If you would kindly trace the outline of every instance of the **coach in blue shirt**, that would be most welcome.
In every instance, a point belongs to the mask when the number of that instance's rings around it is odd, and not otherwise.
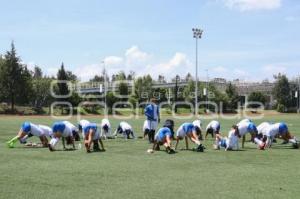
[[[157,104],[156,105],[156,100],[153,98],[152,97],[150,104],[148,104],[145,108],[144,112],[146,117],[146,122],[147,124],[145,130],[147,135],[148,133],[149,142],[152,143],[154,142],[155,131],[156,131],[158,124],[160,121],[160,117],[159,108]]]

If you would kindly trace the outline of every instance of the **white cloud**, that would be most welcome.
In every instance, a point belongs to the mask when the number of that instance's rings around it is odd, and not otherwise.
[[[247,72],[241,69],[237,69],[237,68],[233,70],[233,74],[238,78],[246,78],[247,74]]]
[[[148,74],[151,70],[151,75],[152,73],[154,78],[155,78],[159,75],[165,75],[168,80],[169,77],[169,79],[173,77],[178,74],[178,75],[182,76],[192,71],[192,64],[190,60],[188,59],[186,54],[180,52],[176,52],[175,54],[169,61],[152,65],[148,65],[146,69],[148,72]]]
[[[214,72],[220,74],[228,72],[228,69],[222,66],[219,66],[215,67],[211,70]]]
[[[272,75],[280,73],[285,73],[287,72],[287,68],[285,66],[281,65],[273,64],[269,64],[271,65],[267,65],[263,66],[262,71],[263,72],[265,72],[267,74]]]
[[[121,57],[113,56],[109,56],[105,58],[104,61],[106,66],[113,67],[121,67],[122,65],[123,63],[124,65],[124,59]]]
[[[81,81],[87,81],[92,78],[96,75],[102,74],[101,73],[104,67],[99,64],[92,64],[90,65],[80,66],[75,68],[73,71],[73,72],[80,80]]]
[[[230,8],[237,9],[241,11],[262,10],[271,10],[276,9],[281,7],[282,0],[223,0],[226,6]]]
[[[115,74],[121,70],[128,73],[129,71],[133,71],[137,73],[138,74],[144,74],[144,72],[145,66],[149,64],[149,61],[151,57],[151,55],[139,49],[139,47],[134,45],[126,50],[125,51],[123,56],[109,56],[104,58],[104,61],[106,69],[109,75]],[[80,66],[76,67],[74,71],[76,71],[74,73],[79,77],[81,81],[86,81],[92,78],[97,74],[100,75],[103,69],[103,64],[89,64],[91,65]]]
[[[125,54],[126,66],[132,68],[137,68],[141,67],[150,59],[151,55],[147,53],[140,50],[138,46],[132,46],[132,47],[126,50]]]

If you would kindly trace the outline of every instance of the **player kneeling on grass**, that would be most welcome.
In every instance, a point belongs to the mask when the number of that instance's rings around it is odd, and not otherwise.
[[[171,142],[173,138],[174,132],[174,121],[172,120],[166,120],[164,125],[163,127],[159,129],[154,138],[153,148],[148,150],[148,152],[152,153],[154,150],[159,151],[161,145],[164,145],[168,154],[172,154],[175,153],[175,150],[171,148]]]
[[[270,124],[266,129],[264,133],[264,136],[266,136],[266,144],[265,148],[270,148],[273,142],[274,137],[278,137],[284,140],[284,143],[291,143],[294,149],[295,148],[299,148],[299,142],[296,137],[291,135],[286,124],[284,123],[277,123],[273,124]]]
[[[130,126],[127,122],[123,121],[118,125],[118,126],[114,134],[114,135],[116,138],[118,134],[122,134],[125,139],[130,139],[130,137],[131,135],[134,140],[136,138],[132,128],[131,125]]]
[[[205,139],[207,138],[208,134],[211,134],[212,138],[216,137],[214,136],[220,133],[220,129],[221,127],[219,122],[214,120],[212,121],[208,124],[206,128],[206,132]]]
[[[216,140],[214,145],[214,149],[219,150],[221,148],[225,148],[225,151],[234,150],[238,150],[239,148],[239,131],[237,126],[235,124],[230,131],[228,135],[228,137],[223,137],[219,134],[216,135]]]
[[[60,139],[61,137],[62,139],[63,149],[66,150],[67,150],[65,143],[65,138],[67,142],[67,145],[71,145],[74,147],[71,149],[75,150],[75,140],[73,135],[75,132],[77,128],[74,125],[67,121],[62,121],[64,122],[56,122],[54,123],[52,128],[53,134],[53,136],[49,144],[48,143],[48,147],[50,151],[54,151],[56,146]]]
[[[198,135],[195,126],[191,123],[183,123],[178,129],[176,133],[176,143],[175,150],[177,150],[177,147],[180,140],[185,139],[186,146],[186,150],[188,150],[189,149],[188,144],[188,138],[194,143],[197,145],[196,151],[202,152],[204,151],[204,147],[200,142],[198,136],[199,138],[199,133]]]
[[[102,118],[101,125],[101,137],[104,137],[104,139],[110,138],[112,137],[111,126],[111,125],[108,119],[104,118],[103,120]]]
[[[94,123],[89,123],[84,126],[83,127],[84,144],[86,148],[86,150],[89,154],[91,151],[91,149],[90,149],[93,142],[93,151],[101,151],[105,151],[103,143],[100,137],[99,131],[97,131],[97,125]],[[102,149],[102,150],[99,147],[99,141]]]
[[[28,122],[24,122],[21,127],[21,128],[18,133],[18,135],[7,142],[8,147],[12,148],[14,147],[17,140],[19,140],[21,144],[26,144],[26,140],[30,137],[35,136],[39,137],[43,147],[47,147],[48,145],[48,141],[47,137],[49,137],[52,135],[52,131],[51,128],[43,125],[36,125],[32,123]],[[34,146],[32,145],[27,145],[30,146]]]

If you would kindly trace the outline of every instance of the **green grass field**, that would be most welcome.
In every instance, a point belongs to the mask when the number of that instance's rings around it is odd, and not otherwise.
[[[178,199],[188,199],[197,198],[212,199],[229,198],[246,199],[261,198],[265,199],[286,198],[300,198],[300,192],[300,151],[278,143],[272,149],[264,151],[257,150],[253,144],[247,142],[245,150],[236,152],[214,151],[212,147],[213,140],[209,139],[203,142],[208,149],[203,153],[181,150],[173,155],[169,155],[162,151],[147,155],[146,150],[151,146],[144,140],[124,140],[120,138],[115,140],[104,140],[106,152],[87,154],[82,148],[75,151],[59,151],[51,153],[47,149],[25,148],[18,143],[16,148],[10,149],[6,147],[5,142],[15,135],[24,121],[29,121],[36,123],[51,125],[53,121],[50,117],[42,116],[23,117],[9,116],[0,116],[0,199],[35,198],[39,199],[44,198],[86,198],[109,198],[114,199],[118,198],[139,199],[147,198]],[[255,120],[256,125],[263,121],[284,121],[289,125],[290,131],[300,137],[300,118],[297,114],[267,116],[262,120]],[[226,120],[220,119],[222,134],[227,134],[230,126],[238,120]],[[138,135],[142,135],[141,129],[143,122],[143,118],[129,121],[134,128]],[[99,123],[101,118],[94,116],[86,119]],[[112,127],[116,127],[119,120],[111,119]],[[186,120],[176,120],[176,127]],[[209,121],[204,120],[204,127]],[[179,148],[184,148],[183,141]],[[75,116],[71,121],[75,123]]]

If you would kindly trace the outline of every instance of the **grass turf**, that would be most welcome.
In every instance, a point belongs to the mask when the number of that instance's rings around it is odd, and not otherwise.
[[[145,152],[151,146],[144,140],[124,140],[120,138],[115,140],[104,140],[107,151],[103,152],[87,154],[82,148],[75,151],[59,151],[51,153],[47,149],[25,148],[18,143],[16,148],[10,149],[6,147],[5,142],[15,135],[24,121],[30,121],[34,123],[51,125],[53,121],[50,117],[33,117],[0,116],[0,198],[79,198],[128,198],[132,199],[155,198],[189,198],[202,198],[209,199],[230,198],[245,199],[261,198],[265,199],[286,198],[298,198],[300,194],[299,184],[300,168],[299,150],[295,150],[286,145],[280,145],[281,141],[270,150],[262,151],[257,150],[251,143],[247,143],[244,150],[237,152],[213,151],[212,146],[213,140],[209,139],[203,142],[207,149],[204,153],[180,150],[175,155],[169,155],[162,151],[150,155]],[[261,120],[254,120],[258,124],[262,121],[286,121],[292,133],[300,137],[300,118],[297,114],[267,116]],[[141,131],[143,119],[133,119],[129,121],[139,136],[143,135]],[[220,119],[222,132],[226,134],[236,119],[228,120]],[[95,117],[88,117],[89,121],[99,122],[101,118]],[[112,127],[116,127],[119,120],[111,119]],[[176,120],[176,127],[185,120]],[[179,148],[184,148],[184,142],[180,142]],[[210,120],[204,120],[204,127]],[[69,120],[75,123],[76,117]]]

